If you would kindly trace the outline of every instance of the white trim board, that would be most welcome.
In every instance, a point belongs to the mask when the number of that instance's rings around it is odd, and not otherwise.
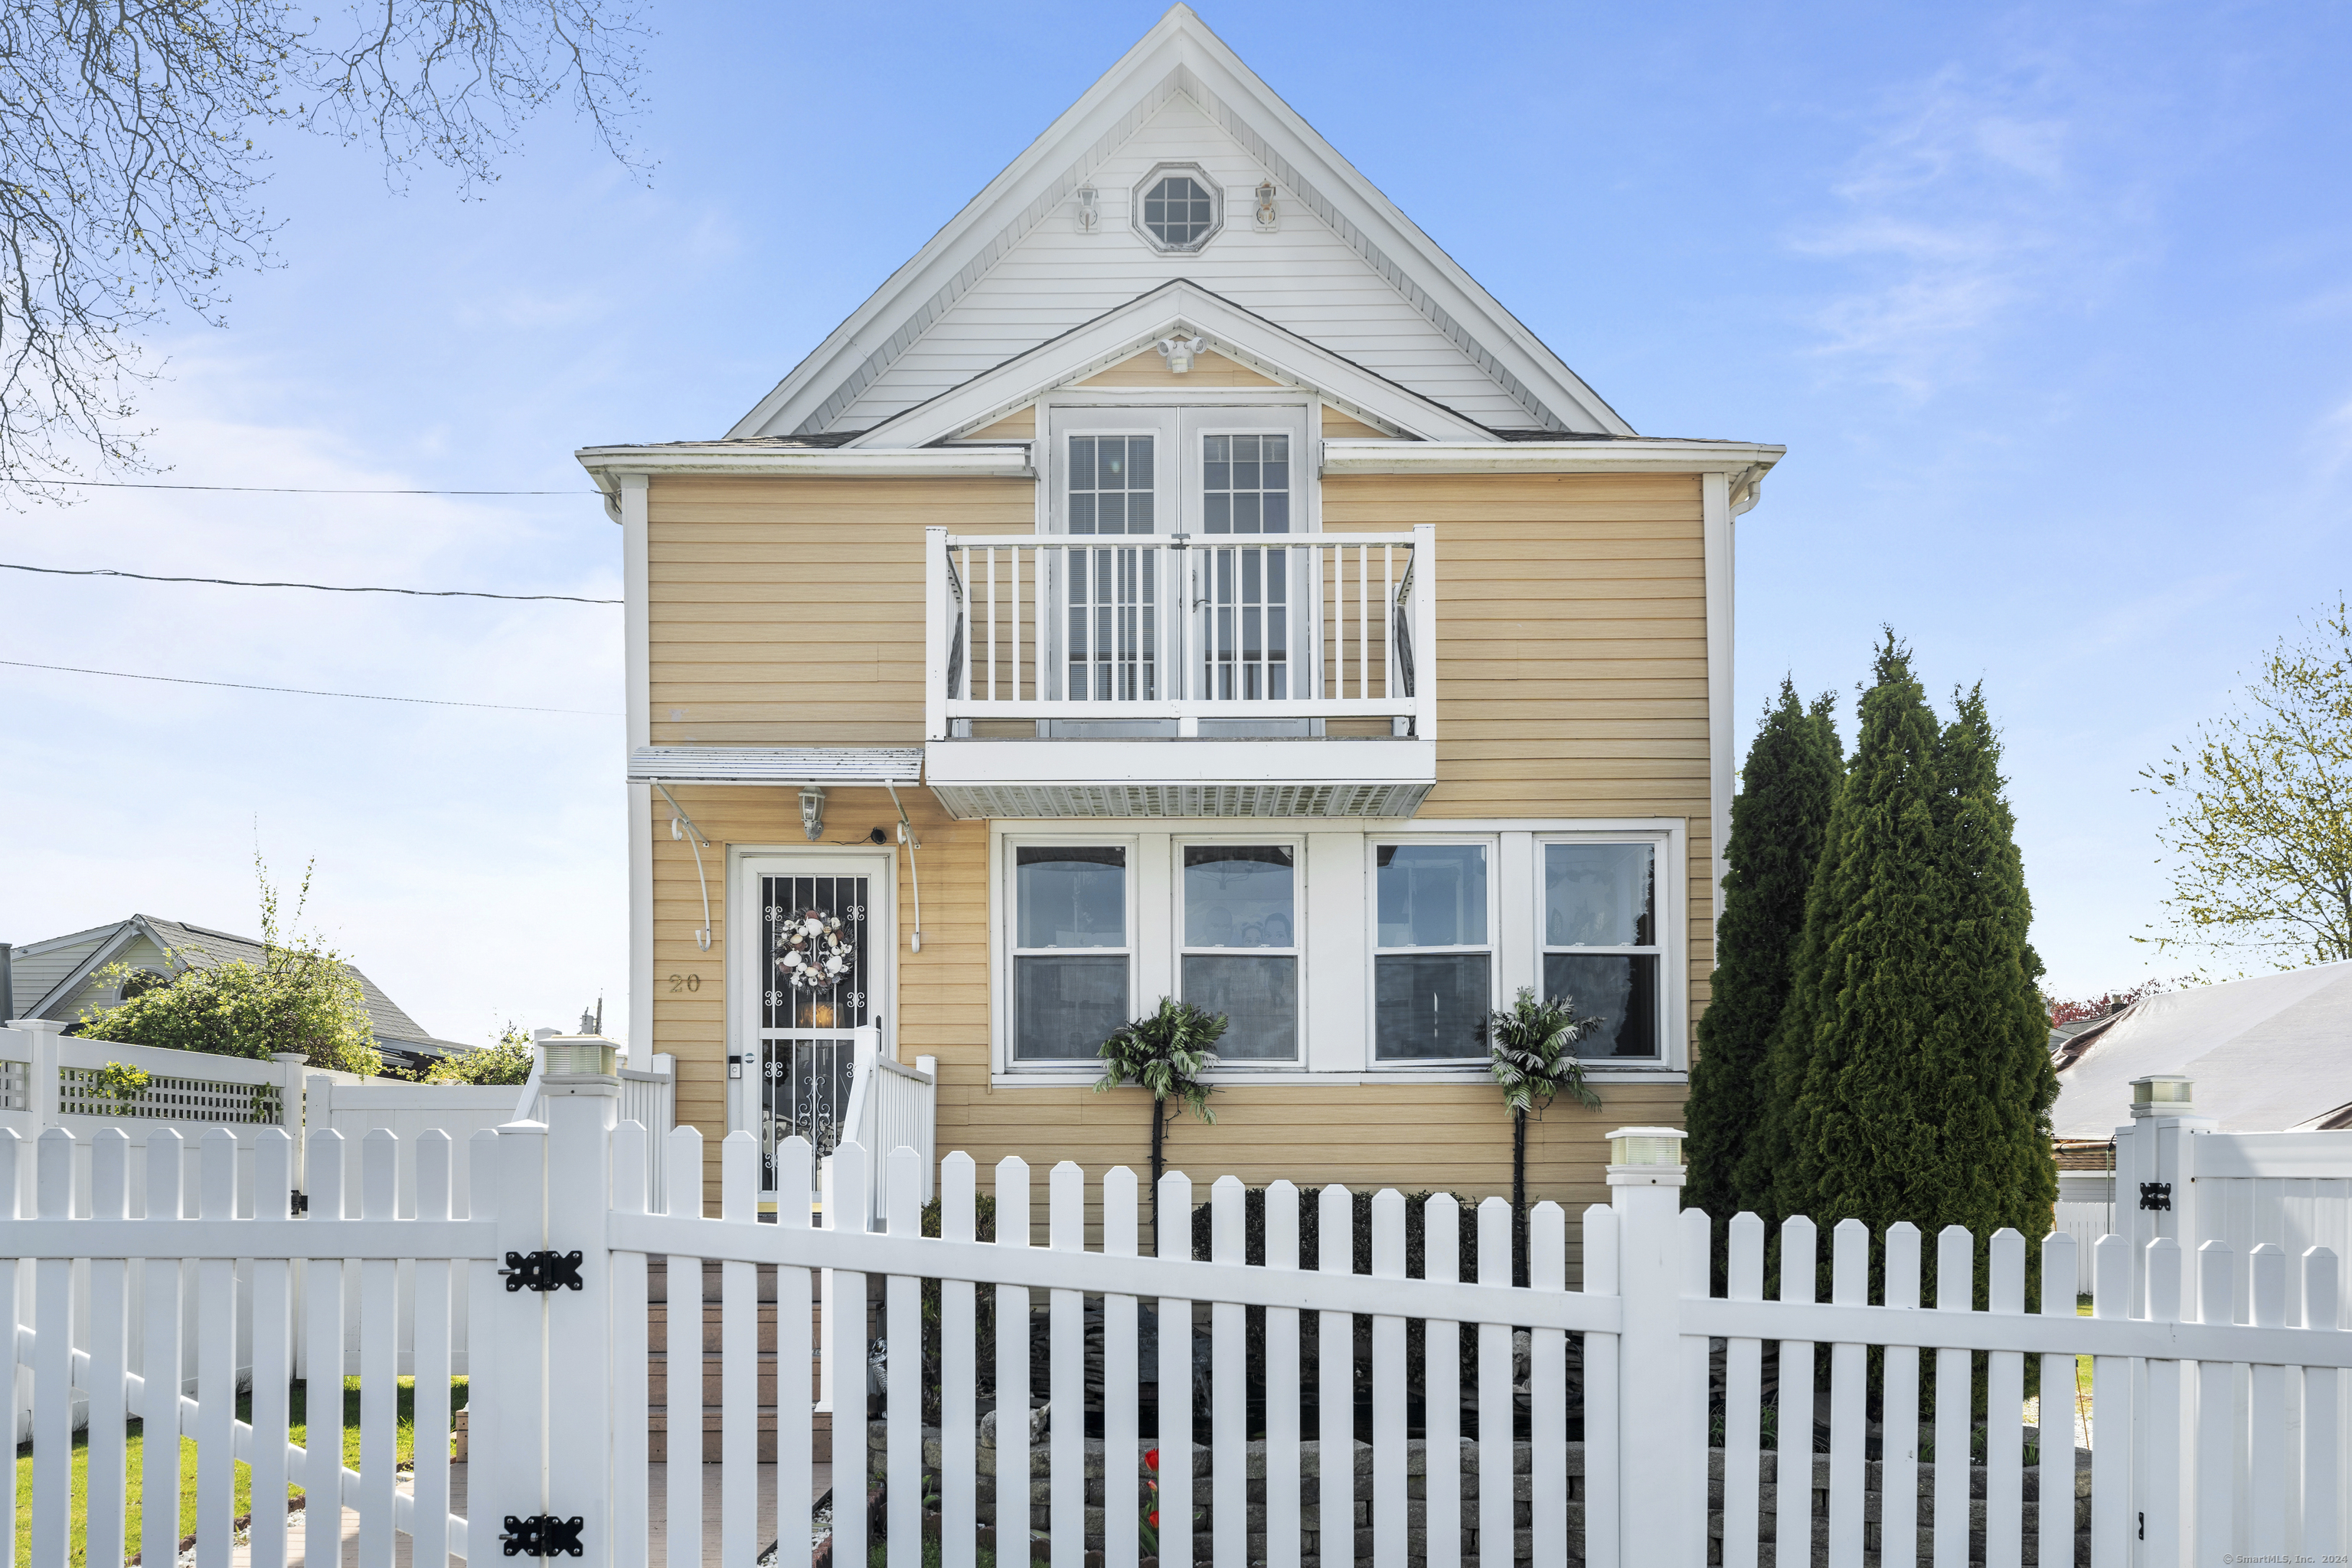
[[[1302,394],[1315,395],[1357,417],[1426,441],[1496,444],[1486,428],[1420,394],[1371,372],[1189,280],[1179,279],[1151,290],[853,437],[841,451],[920,447],[986,426],[1049,393],[1069,402],[1099,395],[1106,401],[1221,402],[1244,393],[1263,401],[1282,388],[1215,389],[1197,395],[1181,387],[1159,387],[1145,393],[1071,386],[1136,355],[1168,335],[1203,336],[1210,350]]]

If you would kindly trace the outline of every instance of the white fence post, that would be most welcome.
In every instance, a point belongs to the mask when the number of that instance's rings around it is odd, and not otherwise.
[[[491,1560],[489,1542],[509,1529],[508,1520],[519,1521],[548,1513],[546,1468],[547,1296],[519,1288],[519,1277],[509,1275],[488,1321],[468,1322],[469,1342],[484,1358],[474,1364],[469,1401],[490,1404],[499,1438],[494,1449],[469,1441],[469,1552]],[[539,1122],[517,1121],[498,1128],[497,1253],[509,1263],[547,1247],[546,1163],[549,1129]]]
[[[296,1190],[302,1190],[302,1158],[307,1146],[304,1085],[307,1058],[301,1052],[272,1053],[271,1059],[280,1064],[283,1070],[281,1089],[280,1125],[293,1142],[292,1180]]]
[[[542,1044],[551,1068],[542,1075],[541,1107],[547,1119],[547,1248],[576,1269],[579,1287],[544,1291],[544,1331],[550,1367],[562,1369],[547,1382],[546,1513],[559,1520],[582,1520],[581,1542],[590,1563],[611,1563],[612,1429],[611,1366],[612,1296],[606,1228],[612,1192],[611,1143],[621,1085],[615,1073],[556,1070],[551,1040]]]
[[[1657,1489],[1664,1479],[1706,1471],[1705,1451],[1692,1454],[1684,1426],[1688,1406],[1681,1384],[1685,1363],[1678,1342],[1685,1275],[1678,1215],[1685,1172],[1681,1163],[1682,1131],[1664,1128],[1622,1128],[1609,1134],[1612,1151],[1606,1176],[1620,1225],[1620,1293],[1623,1307],[1623,1329],[1620,1337],[1619,1433],[1622,1497],[1619,1519],[1623,1564],[1688,1564],[1704,1562],[1705,1514],[1692,1521],[1685,1510],[1658,1506]],[[1588,1453],[1595,1436],[1588,1429]]]
[[[47,1019],[14,1019],[10,1026],[29,1036],[31,1044],[27,1087],[27,1109],[33,1115],[36,1131],[58,1125],[60,1097],[58,1048],[64,1024]]]

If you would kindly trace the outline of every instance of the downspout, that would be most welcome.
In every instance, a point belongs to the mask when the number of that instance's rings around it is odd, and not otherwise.
[[[710,843],[678,805],[665,784],[656,780],[654,786],[670,805],[674,814],[671,826],[674,838],[685,837],[693,850],[701,893],[704,917],[703,926],[696,933],[698,948],[708,952],[711,946],[711,928],[707,883],[699,853],[700,847],[710,847]]]
[[[891,783],[886,779],[885,784],[899,817],[898,839],[908,847],[909,869],[913,890],[915,921],[911,940],[911,951],[920,953],[922,936],[919,893],[919,875],[916,855],[920,844],[912,833],[908,819]]]

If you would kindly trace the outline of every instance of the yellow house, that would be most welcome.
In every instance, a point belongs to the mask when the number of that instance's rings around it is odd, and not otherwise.
[[[1559,1106],[1530,1131],[1530,1191],[1573,1205],[1603,1200],[1604,1131],[1678,1120],[1707,973],[1733,765],[1733,530],[1782,447],[1640,436],[1180,5],[721,438],[582,450],[625,541],[633,1049],[676,1056],[679,1116],[705,1131],[828,1136],[858,1078],[935,1058],[937,1148],[1101,1168],[1146,1159],[1146,1096],[1092,1091],[1103,1035],[1170,994],[1227,1015],[1213,1126],[1174,1125],[1169,1162],[1195,1174],[1507,1193],[1511,1128],[1485,1068],[1481,1020],[1525,986],[1567,994],[1603,1024],[1582,1046],[1603,1110]]]

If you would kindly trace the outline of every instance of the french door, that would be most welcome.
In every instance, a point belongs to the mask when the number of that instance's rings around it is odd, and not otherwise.
[[[746,856],[739,862],[733,931],[751,935],[730,987],[730,1126],[754,1131],[761,1148],[763,1192],[773,1189],[775,1147],[794,1134],[809,1140],[821,1156],[831,1152],[841,1135],[861,1052],[887,1051],[895,922],[890,910],[891,864],[887,855]]]
[[[1227,703],[1289,700],[1311,693],[1315,657],[1311,552],[1305,549],[1306,410],[1296,405],[1053,407],[1047,419],[1048,531],[1071,542],[1045,569],[1056,687],[1048,695],[1076,706],[1175,700]],[[1152,536],[1153,545],[1121,547],[1108,540]]]

